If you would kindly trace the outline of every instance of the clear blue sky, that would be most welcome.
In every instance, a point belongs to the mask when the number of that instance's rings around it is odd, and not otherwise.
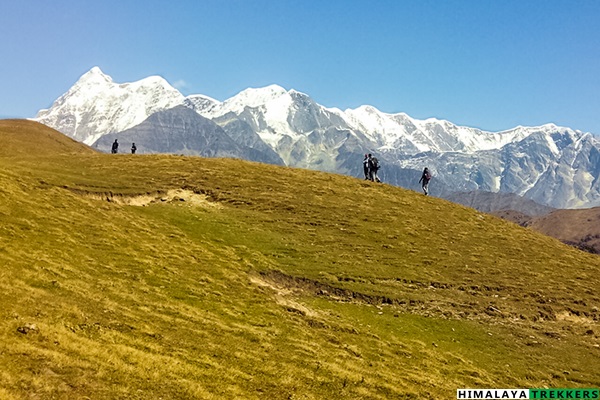
[[[538,125],[551,122],[600,135],[600,0],[389,0],[268,0],[101,0],[0,0],[0,117],[33,117],[39,109],[48,107],[91,67],[98,66],[117,82],[130,82],[152,75],[161,75],[185,94],[204,94],[222,101],[248,87],[260,87],[274,83],[309,94],[318,104],[344,109],[370,104],[387,113],[404,112],[416,118],[438,117],[458,124],[496,131],[520,125]]]

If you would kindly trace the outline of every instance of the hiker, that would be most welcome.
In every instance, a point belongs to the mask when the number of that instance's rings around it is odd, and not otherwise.
[[[112,145],[111,153],[114,154],[116,154],[118,151],[118,147],[119,145],[117,140],[116,138]]]
[[[136,145],[134,144],[136,143],[132,143],[131,149],[131,153],[134,154],[135,154],[135,153],[137,149]]]
[[[372,156],[371,161],[371,167],[370,171],[371,175],[371,181],[375,181],[376,182],[381,183],[381,181],[378,177],[377,173],[380,168],[380,164],[377,158]]]
[[[368,179],[372,181],[375,181],[380,182],[379,178],[377,176],[377,171],[379,168],[379,163],[377,159],[371,156],[373,155],[369,153],[367,156],[368,170]]]
[[[369,163],[368,154],[365,154],[364,157],[363,164],[363,168],[364,172],[365,180],[369,180],[370,178],[369,167]]]
[[[428,195],[428,185],[431,178],[431,175],[427,167],[425,167],[421,177],[418,183],[422,183],[422,188],[425,195]]]

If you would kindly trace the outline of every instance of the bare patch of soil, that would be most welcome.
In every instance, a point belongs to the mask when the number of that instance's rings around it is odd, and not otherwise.
[[[98,193],[86,192],[71,190],[74,192],[88,198],[110,202],[121,205],[137,206],[141,207],[153,204],[179,204],[210,209],[223,209],[222,205],[216,202],[210,201],[206,195],[198,193],[188,189],[173,189],[162,193],[160,192],[135,195],[128,195],[113,193]]]
[[[398,279],[397,284],[402,287],[399,297],[391,297],[369,294],[334,286],[330,284],[302,277],[291,276],[279,271],[272,270],[261,272],[259,277],[252,277],[252,282],[261,286],[271,288],[275,293],[277,302],[284,306],[294,303],[294,309],[301,310],[301,314],[310,315],[298,302],[290,299],[301,295],[322,297],[332,301],[370,305],[382,310],[386,309],[392,312],[407,313],[445,319],[461,319],[505,323],[541,324],[557,322],[561,324],[577,323],[583,326],[596,326],[600,320],[600,314],[595,306],[586,312],[568,309],[557,304],[553,306],[539,302],[534,296],[527,296],[515,303],[507,288],[497,287],[444,284],[435,282],[420,282]]]

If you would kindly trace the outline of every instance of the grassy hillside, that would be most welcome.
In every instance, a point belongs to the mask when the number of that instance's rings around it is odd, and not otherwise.
[[[0,121],[0,236],[0,398],[180,399],[187,398],[350,399],[455,398],[457,387],[600,387],[600,257],[581,252],[540,234],[451,203],[392,186],[371,183],[349,177],[231,160],[159,155],[153,156],[100,154],[34,122]]]

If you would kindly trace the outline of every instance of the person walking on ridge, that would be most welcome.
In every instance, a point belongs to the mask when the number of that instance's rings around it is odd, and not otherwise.
[[[368,178],[366,179],[373,181],[381,182],[377,176],[377,171],[379,168],[379,164],[378,160],[369,153],[367,156],[368,174]]]
[[[371,180],[376,182],[381,183],[381,180],[379,178],[377,174],[379,169],[380,169],[380,164],[377,158],[372,156],[371,161]]]
[[[431,179],[431,175],[427,167],[425,167],[421,177],[418,183],[422,183],[422,188],[425,195],[428,195],[428,186],[429,182]]]
[[[369,163],[368,154],[366,154],[364,155],[363,164],[363,168],[365,179],[365,180],[369,180],[370,178],[369,167]]]
[[[132,143],[131,152],[133,154],[135,154],[137,149],[136,145],[134,144],[136,143]]]
[[[118,147],[119,145],[117,140],[116,138],[112,145],[111,153],[114,154],[116,154],[118,151]]]

